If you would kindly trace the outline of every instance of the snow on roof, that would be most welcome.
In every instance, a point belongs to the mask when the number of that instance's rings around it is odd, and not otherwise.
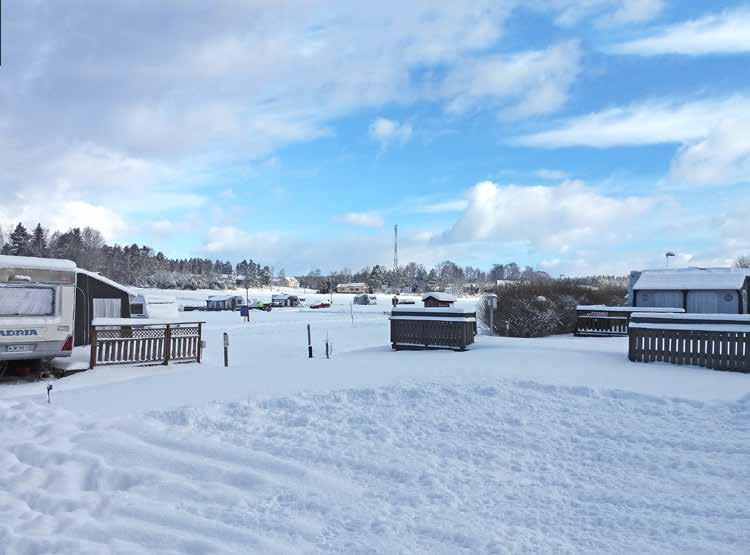
[[[643,312],[666,313],[680,313],[685,312],[683,308],[648,307],[615,306],[598,305],[577,305],[576,310],[581,311],[595,311],[618,312]]]
[[[746,314],[716,314],[694,313],[657,314],[645,312],[638,308],[638,312],[634,312],[630,317],[634,319],[645,318],[651,320],[673,320],[696,321],[718,321],[741,322],[750,324],[750,315]]]
[[[92,322],[92,326],[143,326],[154,325],[177,324],[200,323],[206,322],[194,319],[166,318],[95,318]]]
[[[633,290],[738,290],[742,288],[749,271],[745,269],[719,268],[712,269],[699,269],[664,271],[644,271],[634,285]]]
[[[230,299],[234,296],[228,295],[210,295],[207,300],[210,301],[225,301]]]
[[[435,314],[437,315],[442,314],[472,314],[476,312],[476,309],[461,307],[436,307],[432,308],[408,306],[398,306],[392,308],[392,314],[405,313],[422,313],[426,315]]]
[[[155,295],[148,294],[144,296],[145,303],[149,304],[176,304],[176,297]]]
[[[52,270],[63,271],[76,271],[76,264],[70,260],[19,256],[0,255],[0,267],[24,269]]]
[[[138,295],[136,291],[130,288],[103,276],[101,274],[80,268],[76,269],[77,274],[82,274],[90,277],[126,293],[130,296],[135,297]]]
[[[365,283],[357,282],[353,283],[346,283],[338,284],[337,287],[365,287],[366,285]]]
[[[422,298],[422,302],[429,298],[433,298],[439,301],[450,302],[456,302],[456,297],[448,293],[442,292],[432,292],[425,294]]]

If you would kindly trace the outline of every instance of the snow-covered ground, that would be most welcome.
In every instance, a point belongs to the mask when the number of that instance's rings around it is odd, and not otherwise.
[[[634,364],[626,360],[626,339],[555,337],[543,339],[479,338],[469,351],[392,352],[388,346],[388,296],[375,306],[353,307],[338,294],[331,309],[276,309],[269,313],[254,311],[249,325],[235,313],[192,313],[207,322],[205,363],[140,368],[102,367],[53,382],[52,405],[46,403],[45,383],[6,385],[0,389],[0,553],[236,553],[240,552],[439,553],[573,552],[744,553],[750,540],[750,376],[658,364]],[[222,367],[221,333],[230,335],[230,367]],[[307,360],[306,323],[311,323],[316,359]],[[335,348],[330,361],[322,355],[326,334]]]

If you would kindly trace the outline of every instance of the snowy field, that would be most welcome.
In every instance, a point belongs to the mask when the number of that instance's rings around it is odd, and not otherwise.
[[[102,367],[53,382],[52,405],[46,403],[45,383],[3,385],[0,395],[0,553],[503,553],[507,552],[640,553],[747,553],[750,533],[750,376],[668,365],[629,363],[624,338],[579,338],[513,339],[480,337],[470,351],[391,352],[388,343],[388,296],[375,306],[351,308],[346,297],[336,295],[332,309],[275,309],[269,313],[254,311],[248,324],[235,313],[188,313],[207,322],[205,363],[159,367]],[[230,367],[222,367],[221,333],[230,335]],[[316,359],[307,360],[306,323],[311,323]],[[326,334],[335,348],[330,361],[322,355]]]

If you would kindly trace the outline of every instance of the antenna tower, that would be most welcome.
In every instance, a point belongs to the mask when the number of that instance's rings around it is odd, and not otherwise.
[[[394,261],[393,266],[394,264],[394,270],[398,270],[398,225],[394,225]]]

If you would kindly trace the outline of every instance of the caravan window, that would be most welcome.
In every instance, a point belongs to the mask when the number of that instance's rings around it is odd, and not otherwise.
[[[50,287],[5,285],[0,285],[0,316],[50,316],[54,315],[54,301],[55,297],[54,288]]]

